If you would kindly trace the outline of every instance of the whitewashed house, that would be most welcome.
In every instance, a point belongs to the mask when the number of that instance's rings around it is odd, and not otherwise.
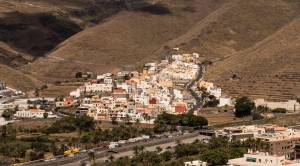
[[[229,106],[233,104],[231,104],[232,100],[231,102],[231,97],[225,96],[221,96],[219,99],[219,103],[218,107],[222,107],[228,105]]]
[[[207,92],[208,91],[209,94],[210,92],[210,95],[214,95],[218,100],[221,96],[221,88],[215,87],[211,87],[213,88],[208,88]]]

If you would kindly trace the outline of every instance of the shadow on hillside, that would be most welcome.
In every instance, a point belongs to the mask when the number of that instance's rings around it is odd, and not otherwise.
[[[54,48],[59,44],[66,39],[82,30],[80,27],[71,21],[62,17],[57,17],[49,13],[36,13],[30,14],[18,12],[13,12],[7,13],[4,17],[0,18],[0,41],[6,42],[13,47],[29,53],[35,56],[42,56]]]
[[[171,11],[165,6],[161,4],[153,4],[155,5],[150,5],[138,8],[137,10],[142,12],[158,15],[164,15],[171,14]]]

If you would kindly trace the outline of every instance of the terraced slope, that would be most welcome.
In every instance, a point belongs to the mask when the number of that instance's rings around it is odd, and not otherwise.
[[[228,58],[222,61],[217,62],[211,66],[205,76],[206,79],[214,82],[223,89],[225,93],[235,96],[240,96],[244,95],[253,97],[254,98],[263,98],[271,100],[292,99],[297,96],[300,96],[300,22],[300,18],[298,18],[274,34],[268,37],[264,40],[247,49]],[[235,73],[238,79],[230,79]]]

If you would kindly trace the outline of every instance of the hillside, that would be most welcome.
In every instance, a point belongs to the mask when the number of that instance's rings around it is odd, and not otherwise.
[[[206,77],[224,87],[226,93],[234,95],[248,95],[266,97],[273,99],[285,99],[298,94],[298,92],[287,92],[280,87],[276,93],[268,89],[282,83],[287,83],[287,88],[293,88],[294,84],[282,81],[289,78],[291,72],[295,72],[294,77],[298,76],[296,71],[297,67],[293,64],[297,58],[292,53],[297,47],[288,48],[272,53],[267,49],[273,50],[279,46],[269,40],[279,40],[286,37],[289,41],[289,34],[282,33],[283,28],[287,28],[291,31],[296,31],[295,20],[299,17],[300,3],[294,0],[255,0],[251,1],[235,0],[191,0],[187,1],[177,0],[122,0],[118,1],[110,0],[27,0],[0,1],[0,32],[4,34],[0,39],[0,63],[7,65],[14,71],[22,72],[45,83],[57,80],[74,80],[75,73],[79,71],[83,72],[90,71],[97,73],[110,72],[114,73],[124,69],[140,69],[144,63],[158,60],[168,54],[187,52],[198,52],[203,58],[212,60],[225,59],[215,63],[210,69]],[[254,59],[265,59],[284,62],[280,65],[268,65],[256,68],[256,72],[248,70],[255,65]],[[230,81],[226,80],[233,73],[239,74],[240,80]],[[241,91],[232,87],[239,87],[243,81],[252,83],[243,85]],[[251,86],[256,87],[266,84],[256,91],[251,90]],[[181,51],[173,52],[172,47],[180,47]],[[264,48],[266,52],[256,52],[258,45],[260,49]],[[269,76],[259,79],[261,73]],[[284,61],[279,54],[286,55]],[[283,71],[282,66],[291,68]],[[268,79],[275,83],[268,84]],[[274,75],[275,71],[282,72]],[[248,63],[242,59],[249,59]],[[220,84],[225,80],[226,84]]]
[[[9,86],[15,88],[24,92],[27,92],[31,90],[35,87],[38,87],[42,85],[42,83],[38,80],[27,75],[23,73],[1,64],[0,65],[0,75],[1,81],[5,82]],[[12,85],[14,86],[11,86]]]
[[[228,58],[213,64],[205,75],[206,79],[214,82],[223,89],[225,93],[235,96],[250,96],[254,98],[263,98],[271,100],[292,99],[300,95],[300,88],[299,84],[300,80],[300,65],[299,67],[300,58],[299,54],[300,48],[300,18],[298,18],[274,34],[268,37],[264,40],[245,50]],[[232,79],[233,74],[237,75],[237,79]]]
[[[206,58],[214,59],[226,56],[247,48],[259,41],[272,34],[296,17],[296,11],[295,5],[280,0],[272,1],[273,5],[269,5],[271,1],[253,1],[249,2],[241,1],[199,1],[193,0],[188,2],[176,1],[162,1],[158,4],[147,6],[146,10],[143,8],[123,11],[108,19],[103,23],[87,29],[75,35],[61,44],[46,57],[40,59],[28,67],[28,70],[32,72],[35,76],[44,80],[73,78],[76,71],[91,71],[96,73],[107,72],[115,72],[121,69],[131,69],[140,66],[146,62],[157,60],[167,54],[172,53],[171,48],[178,45],[183,50],[197,52]],[[41,66],[45,66],[47,64],[41,72]],[[157,11],[163,11],[158,14]]]

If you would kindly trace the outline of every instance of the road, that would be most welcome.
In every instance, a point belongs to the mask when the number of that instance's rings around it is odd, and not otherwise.
[[[197,75],[196,79],[195,79],[188,84],[186,88],[191,95],[195,98],[196,102],[196,103],[189,111],[190,114],[193,114],[195,110],[197,110],[202,104],[201,100],[202,101],[201,97],[200,97],[191,89],[195,84],[197,82],[202,78],[203,73],[203,69],[202,65],[199,65],[199,71]]]
[[[16,96],[14,97],[9,97],[0,99],[0,104],[2,104],[6,102],[11,101],[20,97],[21,96]]]
[[[165,144],[171,143],[177,140],[186,141],[184,140],[193,138],[195,139],[199,137],[199,132],[193,132],[195,133],[191,133],[184,135],[179,135],[175,137],[162,139],[154,138],[149,139],[147,142],[142,142],[144,141],[139,142],[126,144],[127,145],[113,149],[115,152],[122,153],[132,150],[134,146],[138,146],[142,145],[145,147],[159,146],[163,146]],[[42,160],[41,161],[35,161],[24,163],[21,165],[26,166],[47,166],[68,165],[72,165],[80,163],[80,161],[86,160],[88,158],[88,154],[86,152],[74,156],[72,157],[65,157],[61,156],[55,157],[59,159],[52,161],[48,161],[46,162]],[[95,150],[94,148],[96,159],[97,159],[106,157],[110,155],[107,151],[110,149],[97,148]]]
[[[168,143],[154,145],[154,146],[145,147],[145,151],[155,151],[157,146],[159,146],[164,149],[170,146],[171,147],[177,146],[176,145],[176,141],[175,143],[176,138],[170,138],[174,140],[173,141]],[[129,150],[125,151],[126,152],[122,152],[115,154],[111,154],[113,155],[115,159],[122,157],[129,156],[127,157],[134,156],[134,153],[132,149]],[[194,137],[181,140],[181,143],[191,143],[197,139],[199,139],[200,140],[209,138],[210,137],[199,135],[198,135]],[[95,160],[97,163],[102,162],[106,162],[104,161],[109,160],[108,157],[103,157]],[[66,166],[80,166],[80,160],[79,162],[63,165]],[[110,154],[106,155],[109,156],[110,156]],[[85,159],[84,161],[86,161]]]

